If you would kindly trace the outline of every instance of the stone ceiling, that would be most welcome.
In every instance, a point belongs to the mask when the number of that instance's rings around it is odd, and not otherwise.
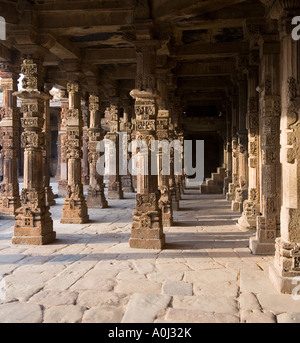
[[[80,63],[87,79],[95,76],[104,89],[111,84],[118,84],[126,95],[135,86],[136,58],[135,46],[127,39],[134,22],[142,20],[154,20],[154,38],[160,41],[157,63],[158,67],[168,68],[174,75],[178,94],[182,100],[188,101],[192,106],[200,105],[204,106],[221,105],[226,99],[232,76],[236,71],[236,59],[238,55],[249,51],[249,42],[245,33],[245,20],[256,20],[265,18],[266,9],[262,2],[255,0],[110,0],[70,1],[40,0],[1,0],[0,5],[0,13],[7,21],[7,41],[1,41],[0,50],[0,59],[4,60],[18,58],[17,51],[26,46],[41,45],[48,51],[44,64],[48,72],[48,77],[56,86],[66,87],[66,78],[64,72],[64,63],[71,61]]]

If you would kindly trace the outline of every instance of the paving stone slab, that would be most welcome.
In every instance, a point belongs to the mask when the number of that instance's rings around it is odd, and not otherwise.
[[[99,307],[97,308],[92,308],[86,311],[85,312],[82,321],[84,323],[120,323],[123,317],[124,313],[124,308],[114,307]]]
[[[212,296],[204,295],[202,296],[174,296],[172,303],[173,308],[191,310],[196,310],[209,313],[215,313],[232,314],[238,316],[239,312],[237,301],[232,298],[223,296]]]
[[[255,293],[261,293],[278,294],[271,282],[268,273],[263,271],[258,271],[246,269],[242,269],[240,272],[240,289],[242,293],[248,293],[246,292]]]
[[[162,289],[162,293],[168,295],[181,295],[192,296],[193,294],[193,285],[190,283],[183,282],[179,281],[165,281],[163,284]]]
[[[82,320],[84,309],[79,306],[71,305],[67,305],[65,306],[53,306],[49,308],[46,308],[44,312],[44,318],[43,322],[46,323],[80,323]]]
[[[300,314],[300,300],[294,300],[292,296],[293,295],[285,294],[278,294],[275,296],[271,294],[267,294],[265,293],[263,294],[258,294],[257,297],[259,301],[260,304],[264,310],[267,310],[272,312],[276,314],[285,313],[291,312]]]
[[[204,270],[199,273],[200,272],[193,271],[189,271],[185,272],[184,280],[188,282],[207,283],[214,283],[216,282],[223,283],[237,280],[238,274],[236,271],[224,269],[217,269],[215,270]]]
[[[75,291],[82,290],[96,290],[104,292],[107,292],[112,291],[117,283],[115,280],[111,279],[104,279],[101,277],[93,275],[89,276],[84,276],[73,285],[72,285],[70,289]]]
[[[184,274],[183,272],[154,272],[152,273],[147,275],[147,278],[151,281],[155,282],[162,283],[165,281],[182,281]]]
[[[134,294],[130,299],[125,314],[123,318],[122,323],[153,323],[156,318],[165,311],[169,303],[170,303],[171,297],[167,295],[149,294]]]
[[[255,294],[247,292],[248,293],[244,293],[240,294],[239,299],[240,308],[244,310],[261,310],[261,307]]]
[[[43,318],[42,310],[40,306],[36,304],[32,304],[16,302],[9,303],[0,305],[0,323],[41,323]]]
[[[77,300],[77,304],[83,307],[89,308],[106,306],[113,307],[113,306],[120,307],[124,306],[128,303],[129,299],[129,295],[125,294],[110,292],[102,292],[98,290],[90,290],[86,291],[80,292]]]
[[[239,289],[238,283],[234,281],[232,282],[227,282],[221,283],[217,282],[209,283],[194,283],[194,294],[197,295],[208,295],[219,296],[238,297]]]
[[[169,321],[181,323],[239,323],[239,317],[230,314],[210,313],[203,312],[201,311],[193,310],[177,309],[171,308],[167,310],[166,320]]]
[[[241,310],[240,315],[241,319],[241,323],[247,323],[251,324],[260,323],[276,323],[277,321],[275,316],[272,312],[266,311],[263,312],[259,310],[253,309],[255,310]]]
[[[51,291],[41,291],[36,294],[32,297],[30,298],[29,302],[32,303],[40,304],[46,306],[50,306],[69,305],[74,305],[78,296],[78,293],[74,292],[65,291],[61,292]]]
[[[115,288],[115,292],[129,294],[140,293],[161,294],[162,285],[159,283],[154,282],[145,280],[120,280]]]

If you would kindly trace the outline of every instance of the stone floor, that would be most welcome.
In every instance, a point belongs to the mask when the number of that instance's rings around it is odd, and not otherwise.
[[[150,251],[129,249],[129,244],[131,215],[134,207],[134,194],[126,194],[126,199],[121,201],[109,201],[110,208],[103,210],[89,209],[91,222],[84,225],[63,225],[58,222],[61,215],[63,199],[57,199],[57,205],[51,208],[57,239],[56,243],[46,246],[15,246],[10,243],[13,232],[13,220],[1,218],[0,224],[0,322],[10,322],[111,323],[235,323],[242,322],[253,323],[300,322],[300,301],[293,300],[292,296],[278,294],[270,282],[268,276],[268,268],[273,259],[271,256],[261,257],[251,255],[248,245],[249,239],[255,232],[243,230],[236,224],[239,214],[231,212],[229,203],[220,196],[201,195],[194,190],[187,190],[181,203],[181,210],[174,214],[175,226],[165,230],[167,243],[164,251]]]

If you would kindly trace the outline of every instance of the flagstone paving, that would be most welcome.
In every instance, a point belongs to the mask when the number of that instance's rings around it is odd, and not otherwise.
[[[56,205],[51,208],[57,239],[55,243],[47,246],[19,246],[11,244],[14,221],[4,216],[0,221],[0,322],[35,323],[45,322],[72,323],[236,323],[269,323],[300,322],[300,300],[294,300],[291,295],[279,295],[269,280],[268,269],[273,262],[273,256],[252,256],[248,246],[249,238],[254,234],[254,230],[244,230],[236,224],[240,214],[231,211],[229,203],[220,196],[201,195],[196,190],[187,190],[181,202],[181,210],[174,213],[174,227],[165,229],[167,245],[163,251],[130,249],[128,243],[130,236],[131,218],[134,207],[134,194],[126,194],[126,200],[109,201],[109,209],[89,209],[90,223],[82,225],[59,224],[63,200],[58,197]]]

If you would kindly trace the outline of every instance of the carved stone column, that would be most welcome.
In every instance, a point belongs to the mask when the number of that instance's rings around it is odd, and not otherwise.
[[[58,185],[58,196],[61,197],[65,198],[66,196],[66,188],[68,183],[67,180],[68,171],[67,168],[67,157],[66,153],[67,151],[66,146],[67,132],[66,119],[68,111],[69,105],[68,98],[66,98],[67,94],[67,90],[63,90],[62,92],[61,90],[61,99],[60,97],[61,105],[61,119],[59,135],[60,145],[60,179]]]
[[[227,200],[233,202],[235,198],[236,189],[239,187],[239,165],[238,142],[237,132],[238,118],[238,92],[237,94],[235,87],[234,89],[233,87],[231,96],[232,128],[232,139],[231,143],[232,159],[232,170],[231,183],[229,183],[228,190],[226,197]]]
[[[131,144],[132,138],[132,125],[131,121],[132,115],[132,110],[130,109],[134,106],[132,106],[126,102],[123,101],[124,115],[121,130],[122,133],[126,133],[127,137],[127,142],[123,142],[126,147],[126,148]],[[124,175],[121,177],[122,181],[123,192],[131,193],[135,192],[133,187],[132,176],[130,172],[128,170],[127,175]],[[127,162],[131,159],[132,155],[132,153],[131,152],[127,152]]]
[[[101,118],[99,108],[99,98],[94,95],[90,95],[89,99],[90,121],[90,127],[88,131],[89,140],[88,147],[89,152],[88,153],[90,176],[90,182],[88,191],[87,202],[88,207],[93,208],[107,208],[108,204],[104,192],[105,186],[103,180],[103,175],[98,174],[97,169],[97,163],[100,158],[102,154],[99,152],[97,152],[97,147],[99,143],[102,139]]]
[[[16,97],[13,96],[13,92],[17,90],[17,86],[18,74],[13,69],[11,65],[4,63],[0,65],[1,89],[3,93],[3,105],[0,113],[1,115],[1,120],[0,125],[1,129],[2,151],[1,151],[3,162],[3,181],[1,186],[0,209],[0,214],[10,215],[14,215],[17,208],[20,208],[19,187],[18,180],[17,163],[19,147],[19,112],[17,106]]]
[[[260,136],[261,164],[260,168],[261,172],[260,193],[260,208],[261,216],[257,217],[257,230],[256,237],[250,240],[250,248],[254,254],[273,254],[275,251],[275,239],[279,236],[280,224],[281,179],[280,158],[280,139],[279,141],[280,129],[281,101],[280,96],[280,81],[279,60],[280,46],[278,42],[271,37],[264,36],[265,39],[261,46],[260,85],[260,98],[259,102],[260,106]]]
[[[270,269],[270,277],[277,290],[283,293],[293,293],[298,295],[297,288],[299,284],[300,272],[300,162],[300,42],[292,40],[291,31],[292,28],[290,24],[294,16],[299,15],[300,7],[299,1],[292,1],[290,5],[296,6],[280,14],[281,60],[281,71],[282,81],[281,94],[282,104],[281,127],[281,148],[282,178],[282,200],[280,229],[281,237],[276,239],[275,264]],[[282,10],[286,9],[284,1],[280,1],[281,7]]]
[[[247,102],[247,79],[245,75],[241,74],[240,73],[238,82],[239,94],[239,110],[238,112],[239,118],[238,145],[236,153],[238,154],[238,186],[235,190],[235,198],[232,203],[232,211],[243,212],[243,202],[247,199],[248,193],[248,137],[246,129]]]
[[[165,110],[159,110],[158,112],[156,126],[156,134],[159,141],[162,145],[159,150],[159,163],[158,188],[161,194],[159,201],[159,206],[162,212],[162,221],[164,227],[171,227],[173,224],[173,212],[171,196],[170,189],[170,175],[163,175],[163,157],[164,149],[167,149],[166,154],[169,148],[169,126],[170,124],[169,111]],[[164,146],[164,141],[168,146]],[[173,188],[176,186],[172,184]]]
[[[52,206],[56,204],[52,188],[50,184],[50,144],[51,146],[50,137],[51,133],[50,118],[50,102],[51,96],[49,92],[52,88],[52,84],[45,83],[44,90],[45,94],[49,95],[49,99],[45,99],[44,110],[44,123],[43,130],[45,141],[43,155],[43,177],[45,192],[46,199],[45,200],[47,206]]]
[[[249,144],[248,148],[249,152],[249,159],[248,163],[249,167],[249,182],[248,199],[244,203],[244,209],[243,214],[239,221],[240,225],[247,228],[256,228],[257,217],[259,216],[260,212],[259,175],[259,124],[258,101],[258,94],[257,90],[258,82],[258,68],[252,68],[254,67],[248,69],[248,111],[247,118],[248,140]]]
[[[66,118],[67,133],[66,146],[66,151],[68,170],[68,184],[66,190],[66,196],[63,207],[61,223],[81,224],[88,222],[89,218],[87,208],[86,201],[83,194],[83,187],[81,178],[82,174],[81,168],[82,150],[82,130],[83,124],[80,99],[81,97],[80,86],[79,82],[71,81],[68,84],[67,88],[69,95],[69,107]]]
[[[83,127],[83,138],[82,149],[83,153],[82,164],[82,184],[85,185],[89,185],[89,168],[88,151],[89,135],[88,137],[89,117],[89,108],[87,103],[84,99],[81,102],[82,109]]]
[[[161,211],[158,205],[159,197],[157,180],[157,176],[151,175],[151,142],[156,139],[157,96],[156,85],[156,56],[157,42],[152,40],[152,33],[148,23],[144,24],[136,25],[136,37],[137,65],[136,88],[130,93],[135,101],[136,125],[136,139],[143,142],[140,150],[137,155],[138,165],[140,172],[137,178],[137,186],[136,209],[133,214],[133,221],[130,242],[130,247],[134,248],[155,249],[162,249],[165,243],[165,236],[163,232],[162,219]],[[137,40],[140,36],[145,40]]]
[[[120,130],[120,117],[119,113],[120,109],[118,104],[116,100],[112,100],[114,104],[111,104],[110,109],[111,122],[110,125],[110,132],[104,137],[114,143],[115,148],[115,152],[114,150],[116,156],[112,156],[112,158],[115,158],[115,166],[116,166],[114,175],[109,175],[108,195],[108,199],[123,199],[124,197],[122,187],[122,182],[120,174],[119,156],[120,148],[120,138],[119,134]]]
[[[38,245],[50,243],[54,240],[56,235],[53,229],[53,224],[48,207],[45,202],[45,192],[43,182],[43,163],[44,135],[42,131],[44,122],[43,116],[44,112],[44,103],[50,97],[43,92],[43,70],[41,60],[28,57],[23,59],[21,67],[21,73],[24,74],[23,85],[23,91],[15,93],[22,101],[21,110],[23,117],[21,121],[24,131],[21,138],[22,144],[24,148],[24,188],[21,193],[21,207],[16,210],[16,218],[14,230],[14,236],[11,241],[15,244],[29,244]]]

